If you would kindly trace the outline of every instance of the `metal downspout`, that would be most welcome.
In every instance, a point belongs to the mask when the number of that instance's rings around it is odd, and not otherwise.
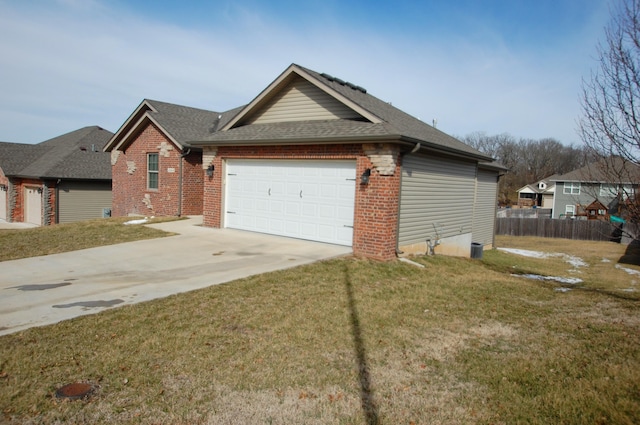
[[[59,224],[59,205],[60,207],[59,198],[59,186],[61,182],[61,179],[58,179],[56,183],[55,192],[55,224]]]

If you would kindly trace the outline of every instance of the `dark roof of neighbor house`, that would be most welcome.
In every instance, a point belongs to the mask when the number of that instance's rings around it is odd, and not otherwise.
[[[226,130],[212,133],[201,139],[192,139],[192,144],[205,145],[211,143],[221,144],[227,142],[231,143],[241,141],[263,143],[283,142],[287,143],[340,140],[400,140],[409,143],[420,143],[422,147],[428,147],[472,157],[486,161],[492,158],[449,135],[387,103],[369,94],[362,88],[325,74],[321,74],[293,63],[276,81],[288,73],[296,73],[339,94],[346,99],[379,119],[378,122],[371,122],[343,119],[320,121],[304,121],[239,125]],[[247,112],[240,109],[240,113]]]
[[[114,133],[97,126],[89,126],[65,134],[34,145],[7,143],[0,143],[0,164],[6,176],[45,179],[111,180],[111,170],[110,155],[101,150]]]
[[[637,165],[616,156],[601,159],[580,168],[559,176],[553,176],[549,179],[554,182],[573,182],[596,183],[629,183],[636,184],[640,183],[640,167]]]
[[[29,144],[16,143],[0,142],[0,168],[6,176],[12,176],[16,175],[24,168],[36,160],[46,150],[37,145]]]

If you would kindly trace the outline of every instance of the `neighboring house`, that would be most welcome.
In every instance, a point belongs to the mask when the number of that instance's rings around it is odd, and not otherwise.
[[[176,185],[180,156],[202,152],[199,174],[203,180],[201,209],[205,226],[231,228],[351,246],[355,255],[387,260],[403,253],[426,253],[432,245],[437,253],[469,256],[472,242],[488,246],[493,244],[498,179],[504,168],[473,148],[369,94],[362,87],[293,64],[246,106],[222,114],[145,100],[104,148],[112,154],[114,193],[113,211],[118,215],[136,213],[176,214],[174,200],[177,196],[184,205],[191,201],[186,194],[187,185]],[[176,128],[191,131],[178,134],[169,124]]]
[[[587,206],[592,206],[591,210],[603,210],[597,205],[605,205],[608,210],[606,214],[601,213],[596,215],[618,214],[621,201],[626,201],[629,197],[634,198],[640,181],[640,168],[615,157],[598,161],[563,175],[552,178],[556,185],[552,218],[569,218],[574,217],[587,219]]]
[[[203,193],[202,148],[190,146],[189,141],[204,138],[211,134],[222,121],[223,114],[189,107],[150,100],[144,100],[105,146],[105,150],[111,154],[113,185],[113,216],[135,215],[162,216],[201,215],[203,210]]]
[[[48,225],[108,216],[111,208],[111,169],[108,155],[101,150],[113,134],[97,126],[83,128],[37,144],[0,143],[0,219],[12,222],[24,222],[40,225]]]
[[[529,207],[552,208],[555,189],[555,184],[552,180],[558,176],[554,174],[554,175],[541,180],[535,183],[527,185],[517,190],[518,194],[518,206],[523,207]]]

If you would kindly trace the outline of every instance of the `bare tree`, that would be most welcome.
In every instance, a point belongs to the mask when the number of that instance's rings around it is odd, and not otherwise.
[[[637,171],[640,166],[640,0],[620,0],[611,11],[611,20],[604,32],[604,41],[598,45],[598,67],[582,85],[582,104],[583,116],[579,124],[581,138],[590,153],[598,159],[600,178],[613,187],[635,189],[640,182]],[[624,193],[627,218],[637,223],[640,219],[640,209],[633,193]]]
[[[582,148],[576,148],[571,145],[567,146],[552,138],[547,138],[538,140],[530,139],[523,139],[517,140],[507,133],[490,136],[482,132],[475,132],[461,138],[464,142],[489,155],[506,167],[509,171],[500,179],[499,190],[499,203],[508,205],[517,202],[517,190],[524,185],[535,182],[555,174],[563,174],[583,166],[585,157]]]

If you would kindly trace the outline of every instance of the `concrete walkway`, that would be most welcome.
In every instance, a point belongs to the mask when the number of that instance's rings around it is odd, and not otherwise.
[[[54,323],[82,315],[97,313],[111,307],[136,303],[222,283],[249,276],[297,266],[351,253],[352,248],[229,229],[214,229],[202,227],[202,216],[150,226],[180,235],[150,240],[140,241],[12,261],[0,262],[0,335],[11,333],[31,327]]]

